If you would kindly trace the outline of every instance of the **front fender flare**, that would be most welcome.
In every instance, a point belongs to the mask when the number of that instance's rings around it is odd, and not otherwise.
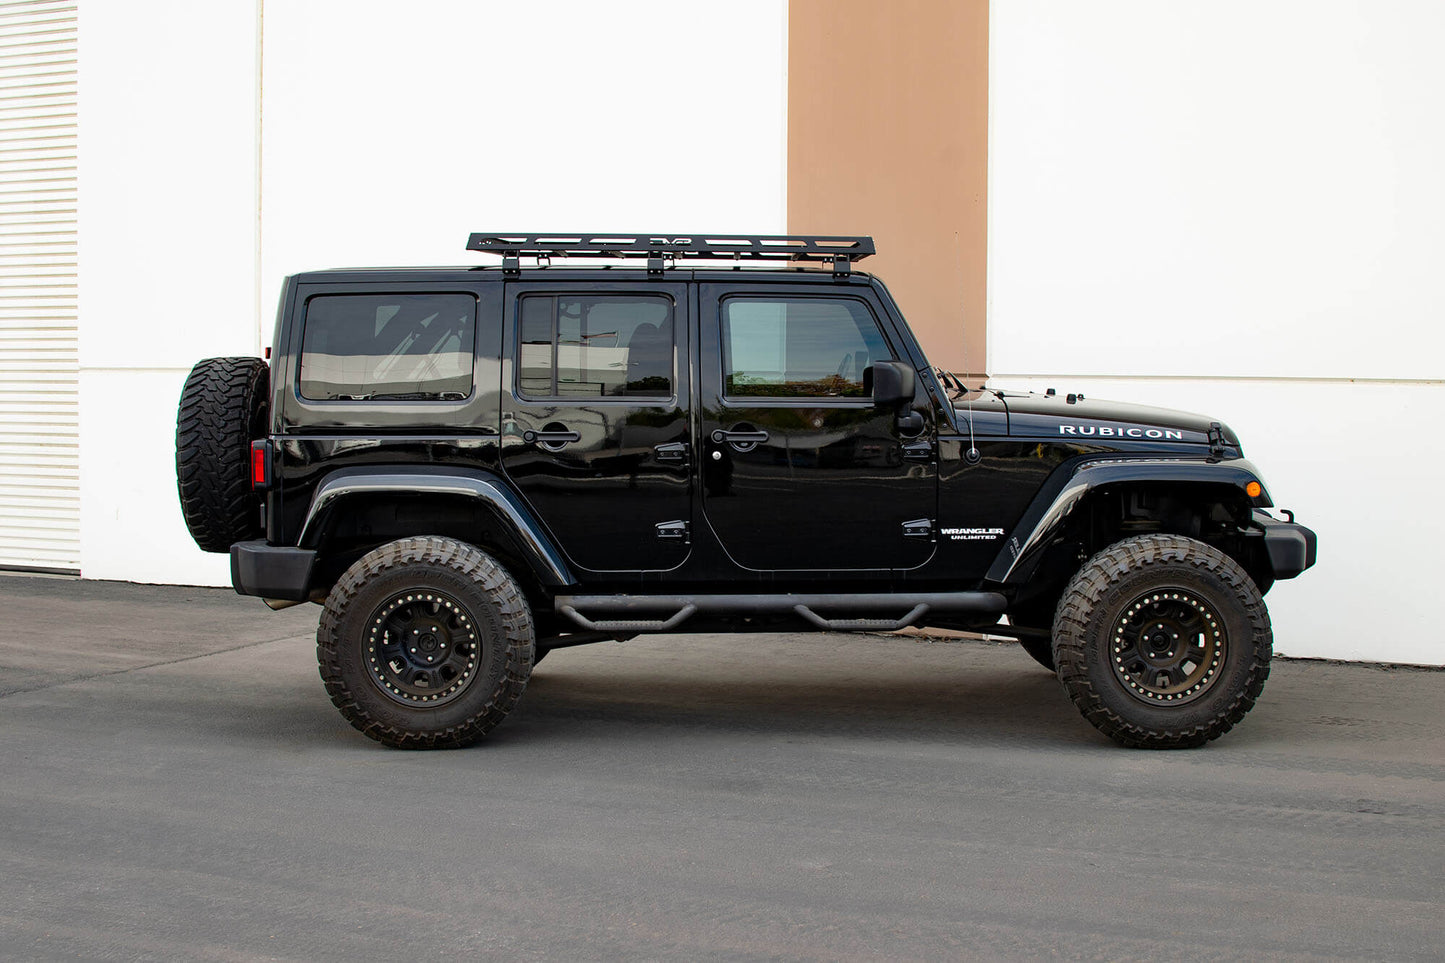
[[[577,584],[562,555],[526,504],[499,477],[483,471],[455,468],[440,471],[407,466],[340,469],[326,476],[318,486],[312,498],[297,543],[301,548],[315,548],[331,514],[347,498],[361,493],[372,494],[461,496],[485,504],[499,515],[511,528],[527,561],[544,585],[562,587]]]
[[[1018,584],[1027,580],[1046,546],[1087,493],[1105,485],[1125,482],[1158,481],[1192,484],[1224,485],[1240,489],[1254,508],[1272,507],[1272,503],[1257,468],[1245,458],[1212,460],[1204,456],[1194,457],[1171,457],[1094,459],[1061,466],[1043,487],[1028,508],[994,560],[986,576],[988,581],[1003,584]],[[1249,497],[1245,487],[1252,482],[1258,482],[1262,490],[1258,496]]]

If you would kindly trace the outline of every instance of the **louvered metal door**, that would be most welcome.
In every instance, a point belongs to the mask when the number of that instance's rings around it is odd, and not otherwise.
[[[76,2],[4,2],[0,0],[0,567],[74,572],[79,570],[79,528],[76,189]]]

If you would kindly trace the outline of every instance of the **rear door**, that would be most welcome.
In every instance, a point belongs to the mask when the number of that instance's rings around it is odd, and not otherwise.
[[[732,561],[750,570],[848,570],[907,569],[921,565],[933,555],[937,491],[933,424],[906,438],[895,411],[874,407],[867,373],[873,362],[904,357],[881,322],[884,312],[864,288],[820,292],[818,286],[759,285],[753,290],[735,285],[701,284],[700,289],[701,468],[703,512]]]
[[[504,469],[576,567],[592,572],[634,572],[675,568],[690,555],[691,464],[687,368],[676,359],[685,358],[688,321],[686,283],[548,281],[511,281],[504,286],[506,362],[503,367],[502,457]]]

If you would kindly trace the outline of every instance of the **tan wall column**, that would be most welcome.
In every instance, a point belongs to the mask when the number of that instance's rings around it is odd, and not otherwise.
[[[953,371],[982,374],[985,366],[988,58],[988,0],[791,0],[789,17],[788,228],[793,233],[872,234],[880,253],[859,266],[885,280],[933,362]]]

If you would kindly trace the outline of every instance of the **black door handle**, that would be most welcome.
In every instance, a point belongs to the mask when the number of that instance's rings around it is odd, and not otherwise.
[[[711,434],[712,440],[718,444],[727,443],[737,445],[753,445],[765,442],[769,439],[769,432],[762,430],[736,430],[728,431],[721,429],[716,429]]]
[[[580,441],[581,437],[578,432],[570,430],[549,430],[537,431],[529,429],[523,432],[523,440],[527,443],[539,443],[544,446],[555,446],[559,447],[568,443]]]

